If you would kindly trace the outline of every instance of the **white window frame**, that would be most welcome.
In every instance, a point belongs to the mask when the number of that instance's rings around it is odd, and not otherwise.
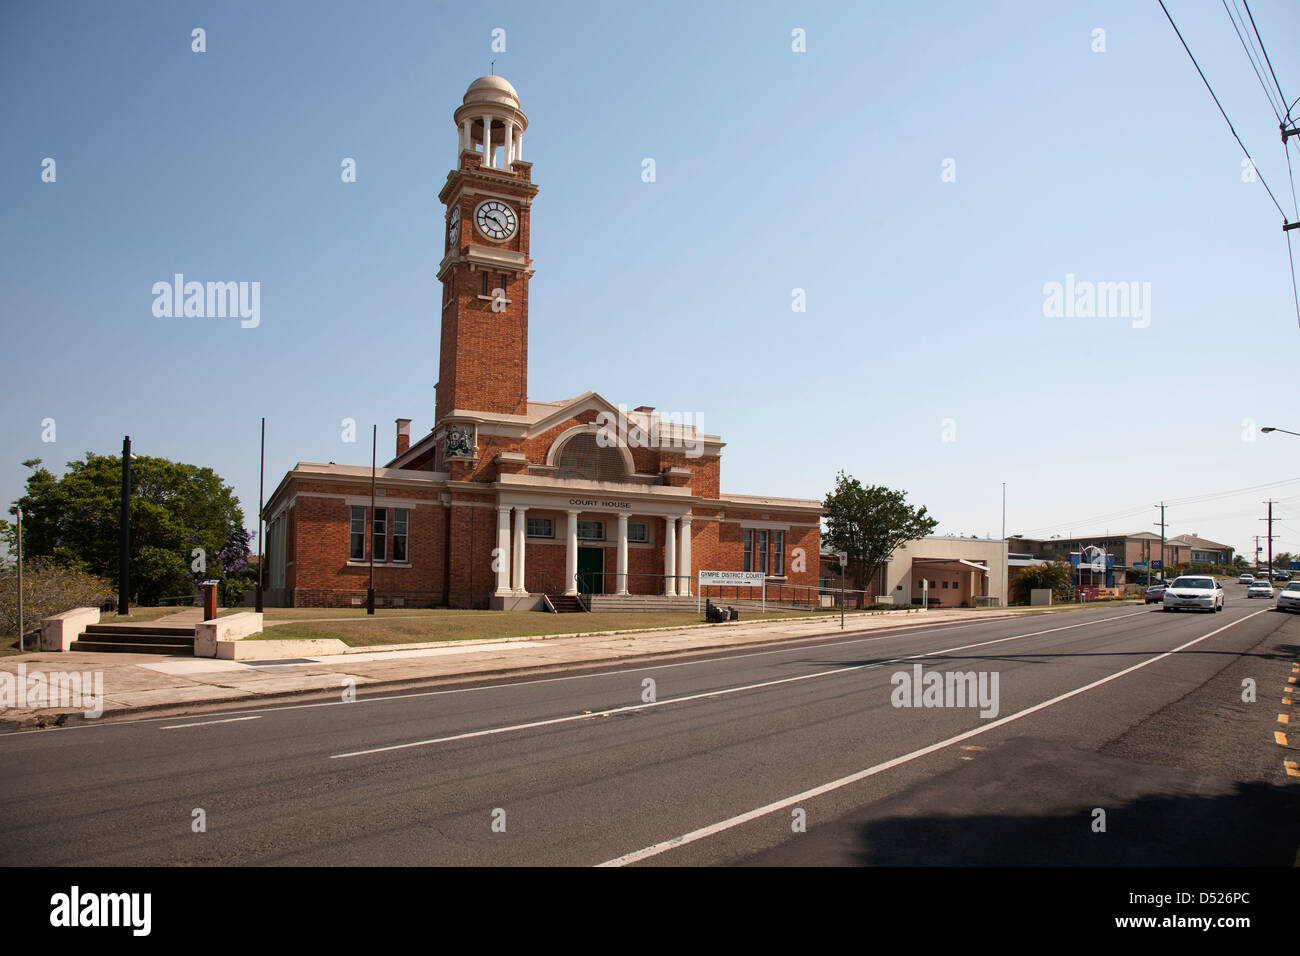
[[[376,507],[371,520],[371,539],[374,550],[374,559],[376,563],[387,563],[387,533],[388,527],[387,508]]]
[[[393,511],[392,552],[392,560],[396,563],[409,563],[410,559],[409,542],[409,525],[410,509],[396,508]],[[399,559],[397,555],[399,538],[401,542],[403,554]]]
[[[366,522],[366,509],[362,506],[353,505],[350,511],[350,532],[349,561],[365,561]],[[359,533],[361,541],[361,555],[357,555],[353,546],[355,538]],[[358,516],[360,520],[361,530],[357,530]]]

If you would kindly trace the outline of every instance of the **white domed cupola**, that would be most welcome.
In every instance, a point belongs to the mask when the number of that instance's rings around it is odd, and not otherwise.
[[[463,105],[456,110],[454,116],[459,132],[460,153],[477,151],[481,153],[480,167],[509,171],[513,162],[522,160],[522,140],[528,121],[520,106],[518,95],[513,86],[501,76],[487,75],[476,79],[468,88],[463,98]]]

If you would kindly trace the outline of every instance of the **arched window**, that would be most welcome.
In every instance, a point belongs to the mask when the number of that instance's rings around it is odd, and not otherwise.
[[[626,466],[621,453],[616,447],[600,447],[595,433],[580,433],[567,440],[557,457],[557,477],[597,481],[617,481],[628,477]]]

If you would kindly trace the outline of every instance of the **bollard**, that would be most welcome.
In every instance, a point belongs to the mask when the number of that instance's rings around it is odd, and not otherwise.
[[[217,581],[211,580],[202,582],[203,596],[203,621],[209,621],[215,619],[217,615]]]

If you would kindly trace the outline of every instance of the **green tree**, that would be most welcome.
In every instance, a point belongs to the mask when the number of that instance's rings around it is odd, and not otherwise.
[[[866,486],[841,471],[837,476],[835,489],[827,494],[823,502],[825,527],[822,546],[849,554],[849,572],[857,589],[864,590],[867,584],[903,543],[928,536],[937,526],[937,520],[929,517],[925,506],[915,509],[907,504],[905,492],[892,490],[882,486]]]
[[[1048,588],[1052,590],[1054,603],[1070,602],[1073,598],[1073,589],[1070,566],[1063,562],[1055,562],[1044,565],[1032,566],[1021,571],[1012,585],[1011,602],[1015,604],[1029,604],[1031,590]]]
[[[231,542],[244,542],[242,558],[246,561],[247,549],[243,528],[244,515],[232,490],[209,468],[144,455],[132,461],[130,574],[135,600],[148,604],[164,596],[191,593],[196,582],[210,577],[222,581],[227,574],[243,570],[233,566],[241,555]],[[29,477],[25,496],[19,501],[24,511],[24,557],[47,557],[61,567],[76,568],[115,582],[119,561],[121,473],[121,456],[101,456],[88,452],[84,461],[71,461],[61,478],[40,466]]]

